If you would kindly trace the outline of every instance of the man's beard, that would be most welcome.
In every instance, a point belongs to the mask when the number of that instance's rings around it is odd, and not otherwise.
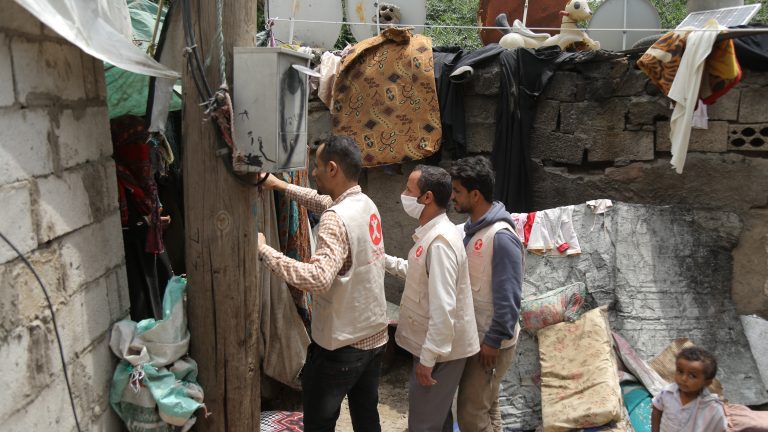
[[[453,205],[454,211],[455,211],[460,214],[466,214],[470,212],[470,210],[469,209],[465,209],[461,206],[458,204],[454,202]]]

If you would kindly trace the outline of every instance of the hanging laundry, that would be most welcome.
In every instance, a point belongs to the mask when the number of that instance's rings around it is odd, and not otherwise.
[[[324,52],[321,57],[320,70],[320,74],[318,90],[318,96],[321,100],[329,109],[332,108],[332,92],[335,81],[341,65],[341,57],[329,52]]]
[[[741,70],[736,59],[733,41],[729,39],[719,43],[713,48],[718,32],[713,30],[722,29],[715,20],[709,20],[704,27],[705,31],[691,31],[687,28],[683,30],[670,32],[663,36],[638,60],[637,65],[662,91],[666,95],[676,103],[670,123],[671,163],[679,175],[683,171],[693,120],[693,113],[700,96],[705,104],[712,104],[741,80]]]
[[[734,39],[734,44],[739,64],[743,67],[755,71],[768,71],[768,34],[759,34],[755,35],[744,36]],[[730,28],[739,29],[743,29],[764,30],[768,29],[768,24],[761,24],[755,23],[755,24],[736,26]]]
[[[442,128],[442,149],[449,152],[453,159],[458,159],[466,156],[467,151],[463,83],[472,76],[468,74],[457,77],[450,76],[457,70],[466,66],[473,67],[492,61],[498,62],[498,55],[506,50],[497,44],[493,44],[476,50],[465,51],[455,47],[437,47],[433,49],[434,73],[436,78]]]
[[[441,130],[440,115],[433,66],[431,38],[421,35],[412,35],[409,30],[390,28],[383,31],[381,35],[364,40],[355,45],[342,60],[341,68],[333,87],[332,121],[334,134],[352,136],[361,148],[364,166],[377,166],[425,158],[436,152],[440,146]]]
[[[541,255],[568,256],[581,254],[581,250],[576,233],[573,226],[572,217],[574,206],[565,206],[536,212],[527,247],[530,252]]]
[[[704,66],[718,32],[711,31],[705,32],[695,32],[689,36],[686,42],[686,48],[682,56],[678,71],[668,93],[668,97],[676,102],[670,121],[671,163],[679,175],[683,172],[689,142],[693,119],[693,112],[698,99]],[[714,20],[710,20],[704,29],[715,29],[719,26]]]
[[[693,113],[692,128],[697,129],[702,129],[704,130],[708,129],[708,122],[707,105],[702,102],[704,101],[699,100]]]
[[[261,268],[259,272],[261,293],[260,330],[260,351],[262,362],[261,370],[264,374],[284,384],[296,389],[300,389],[299,375],[305,361],[310,339],[306,328],[295,306],[294,301],[285,283],[266,268]],[[257,223],[266,238],[267,243],[275,247],[279,245],[277,220],[274,193],[261,193],[258,199],[258,208],[263,210],[257,216]]]
[[[507,211],[530,211],[533,206],[533,197],[530,164],[530,132],[534,122],[537,99],[554,73],[558,65],[573,54],[562,52],[558,46],[535,49],[526,49],[504,50],[500,55],[500,60],[502,76],[497,107],[496,130],[492,159],[496,173],[495,198],[505,203]]]
[[[613,204],[611,200],[607,199],[599,199],[595,200],[591,200],[586,202],[587,207],[591,209],[593,214],[602,214],[606,212],[612,208]]]
[[[523,244],[526,245],[528,240],[525,229],[528,218],[528,213],[511,213],[510,215],[514,223],[514,228],[519,238],[523,240]],[[528,236],[530,232],[528,229]]]
[[[277,213],[278,233],[281,251],[287,256],[301,262],[307,262],[311,256],[310,228],[307,210],[303,206],[299,206],[295,201],[289,199],[285,193],[276,192],[277,200]],[[307,326],[309,325],[310,311],[306,293],[288,284],[291,295],[299,313]],[[291,184],[304,187],[309,185],[307,170],[281,173],[282,179]]]

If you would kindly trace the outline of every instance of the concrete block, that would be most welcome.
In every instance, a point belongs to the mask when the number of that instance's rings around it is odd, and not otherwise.
[[[464,98],[465,118],[466,123],[492,124],[496,124],[496,113],[497,97],[493,96],[468,96]]]
[[[3,424],[4,430],[16,432],[27,431],[45,431],[74,432],[76,428],[63,376],[48,387],[42,390],[34,402],[21,408],[5,417]],[[78,409],[78,416],[82,418],[82,413]]]
[[[68,43],[40,42],[31,42],[21,38],[14,38],[11,45],[14,62],[14,76],[16,80],[18,101],[24,104],[49,103],[53,100],[61,99],[68,100],[77,100],[85,98],[82,63],[80,51],[77,47]]]
[[[125,265],[117,267],[115,274],[115,277],[117,285],[117,291],[119,299],[120,314],[115,317],[122,319],[128,315],[130,310],[130,305],[129,288],[127,278],[127,273]]]
[[[586,78],[593,79],[615,79],[623,77],[629,71],[629,64],[627,58],[612,59],[614,60],[589,62],[583,64],[579,66],[579,70],[583,73]]]
[[[728,139],[728,149],[742,151],[765,151],[768,147],[768,123],[760,124],[729,124]]]
[[[0,14],[0,29],[7,31],[17,32],[32,35],[39,35],[42,31],[42,25],[40,21],[22,7],[12,0],[0,0],[0,10],[2,10],[2,14]]]
[[[129,312],[130,305],[127,281],[125,271],[125,267],[120,267],[120,268],[112,272],[107,280],[107,294],[110,312],[113,321],[123,319]]]
[[[654,160],[654,136],[653,132],[640,131],[610,131],[599,131],[593,134],[587,134],[587,138],[588,142],[587,146],[588,152],[587,157],[589,162],[606,161],[613,161],[622,160],[631,161]]]
[[[615,96],[629,96],[646,94],[646,87],[649,81],[647,76],[641,71],[630,66],[623,75],[615,79],[613,87]]]
[[[110,410],[108,402],[109,385],[118,359],[112,353],[109,347],[109,337],[105,336],[100,337],[84,352],[79,355],[71,364],[71,369],[79,372],[72,375],[72,385],[80,397],[77,402],[83,413],[85,422],[101,417],[105,412]]]
[[[30,194],[30,184],[26,182],[21,182],[0,186],[0,203],[2,203],[2,216],[0,216],[0,231],[20,252],[25,254],[37,247],[37,239],[32,218],[32,212]],[[16,258],[18,254],[3,241],[0,241],[0,264]]]
[[[585,82],[583,77],[579,73],[564,71],[557,71],[550,80],[543,92],[543,96],[549,99],[567,102],[574,102],[583,98],[584,94],[583,86]]]
[[[497,95],[499,92],[501,80],[501,71],[498,62],[490,62],[474,69],[476,70],[473,75],[467,82],[463,84],[465,94],[469,95],[473,94],[478,95]]]
[[[99,80],[97,74],[104,74],[104,67],[102,62],[96,59],[85,52],[81,52],[83,67],[83,76],[85,95],[87,99],[99,99],[99,88],[98,90]]]
[[[535,127],[543,131],[553,131],[557,130],[560,111],[560,102],[543,98],[538,101],[536,110],[535,121]]]
[[[68,362],[78,355],[108,330],[112,320],[107,294],[108,282],[112,275],[108,274],[90,283],[84,285],[82,289],[73,294],[67,303],[58,306],[56,310],[58,324],[63,343],[67,347],[66,354]]]
[[[584,136],[577,134],[565,134],[534,128],[531,134],[531,157],[534,159],[546,160],[577,165],[581,164],[585,147]]]
[[[124,252],[120,222],[118,213],[114,213],[106,219],[83,228],[60,239],[62,260],[66,274],[66,291],[75,290],[79,287],[102,276],[109,270],[113,269],[124,261]]]
[[[19,324],[18,303],[18,293],[14,288],[14,282],[12,278],[11,269],[16,266],[12,263],[0,264],[0,340],[6,341],[11,332],[14,331]]]
[[[567,103],[561,104],[560,117],[560,132],[567,133],[583,132],[587,134],[595,133],[595,131],[620,131],[624,129],[625,125],[625,117],[629,108],[630,98],[613,98],[600,102],[589,102]]]
[[[740,99],[741,99],[741,92],[738,86],[721,97],[713,104],[707,106],[707,113],[710,120],[716,120],[735,121],[738,119]]]
[[[112,147],[108,114],[106,106],[101,106],[62,111],[58,124],[54,126],[54,135],[58,138],[60,160],[62,168],[68,168],[85,162],[98,160],[101,156],[112,155]]]
[[[60,361],[54,338],[38,320],[26,326],[15,329],[7,339],[0,346],[0,360],[12,373],[0,374],[0,384],[4,390],[0,394],[0,416],[4,419],[3,430],[42,430],[40,429],[5,429],[8,425],[7,420],[14,412],[36,398],[39,393],[52,381],[55,374],[60,375]],[[57,396],[63,400],[66,393],[62,393]],[[38,412],[38,416],[44,417]]]
[[[738,84],[738,88],[742,88],[761,87],[768,86],[768,72],[758,71],[754,71],[750,69],[743,69],[742,74],[742,81]]]
[[[9,269],[8,274],[12,279],[11,283],[14,290],[18,292],[18,315],[25,323],[37,319],[49,316],[48,306],[41,288],[35,276],[23,262],[15,262],[15,266]],[[31,265],[40,277],[54,305],[67,301],[70,294],[64,291],[64,273],[58,248],[55,244],[48,247],[37,249],[27,257]],[[1,282],[0,287],[5,288]]]
[[[102,163],[103,177],[103,185],[106,191],[106,198],[105,207],[107,213],[119,210],[119,203],[115,163],[112,158],[105,158]]]
[[[627,119],[627,123],[631,125],[653,125],[656,121],[669,119],[671,115],[672,111],[666,98],[646,96],[630,97]]]
[[[5,78],[0,81],[0,107],[12,105],[15,101],[14,88],[14,82],[11,78],[13,74],[10,47],[8,39],[4,34],[0,33],[0,76]],[[18,7],[15,3],[14,7]]]
[[[93,221],[90,205],[89,195],[83,183],[83,170],[66,170],[61,177],[53,175],[38,180],[39,198],[37,209],[40,223],[38,237],[40,243],[44,243],[89,224]]]
[[[495,138],[495,124],[485,124],[473,123],[466,125],[466,144],[468,153],[489,153],[493,151],[493,149]]]
[[[34,109],[25,109],[7,111],[0,115],[0,185],[30,178],[36,176],[49,174],[53,169],[48,141],[49,123],[49,117],[45,111]]]
[[[729,127],[728,122],[722,121],[710,121],[708,124],[708,129],[692,129],[688,147],[688,152],[714,152],[719,153],[726,152],[728,147],[728,135]],[[666,121],[657,122],[656,137],[656,151],[671,151],[671,144],[669,136],[670,132],[670,124]]]
[[[81,170],[84,185],[89,197],[90,209],[93,221],[98,221],[107,217],[119,208],[115,166],[114,160],[110,158],[102,158],[99,162],[82,166]]]
[[[739,123],[753,123],[768,122],[768,109],[766,109],[766,101],[768,101],[768,87],[762,87],[758,88],[755,88],[742,92],[739,107]]]

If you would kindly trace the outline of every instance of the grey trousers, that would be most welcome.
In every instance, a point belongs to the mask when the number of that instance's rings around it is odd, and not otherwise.
[[[451,432],[453,428],[453,419],[451,413],[451,408],[467,358],[434,364],[432,378],[438,382],[432,386],[423,386],[418,383],[415,374],[415,367],[419,362],[419,358],[414,356],[412,371],[410,375],[409,390],[409,404],[408,427],[409,432]]]

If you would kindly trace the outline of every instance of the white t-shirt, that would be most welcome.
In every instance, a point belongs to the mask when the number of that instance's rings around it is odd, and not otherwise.
[[[716,395],[712,394],[705,388],[696,399],[683,406],[681,401],[677,384],[673,383],[665,386],[662,390],[652,401],[654,407],[663,412],[661,420],[660,432],[725,432],[727,427],[727,420],[722,403]]]

